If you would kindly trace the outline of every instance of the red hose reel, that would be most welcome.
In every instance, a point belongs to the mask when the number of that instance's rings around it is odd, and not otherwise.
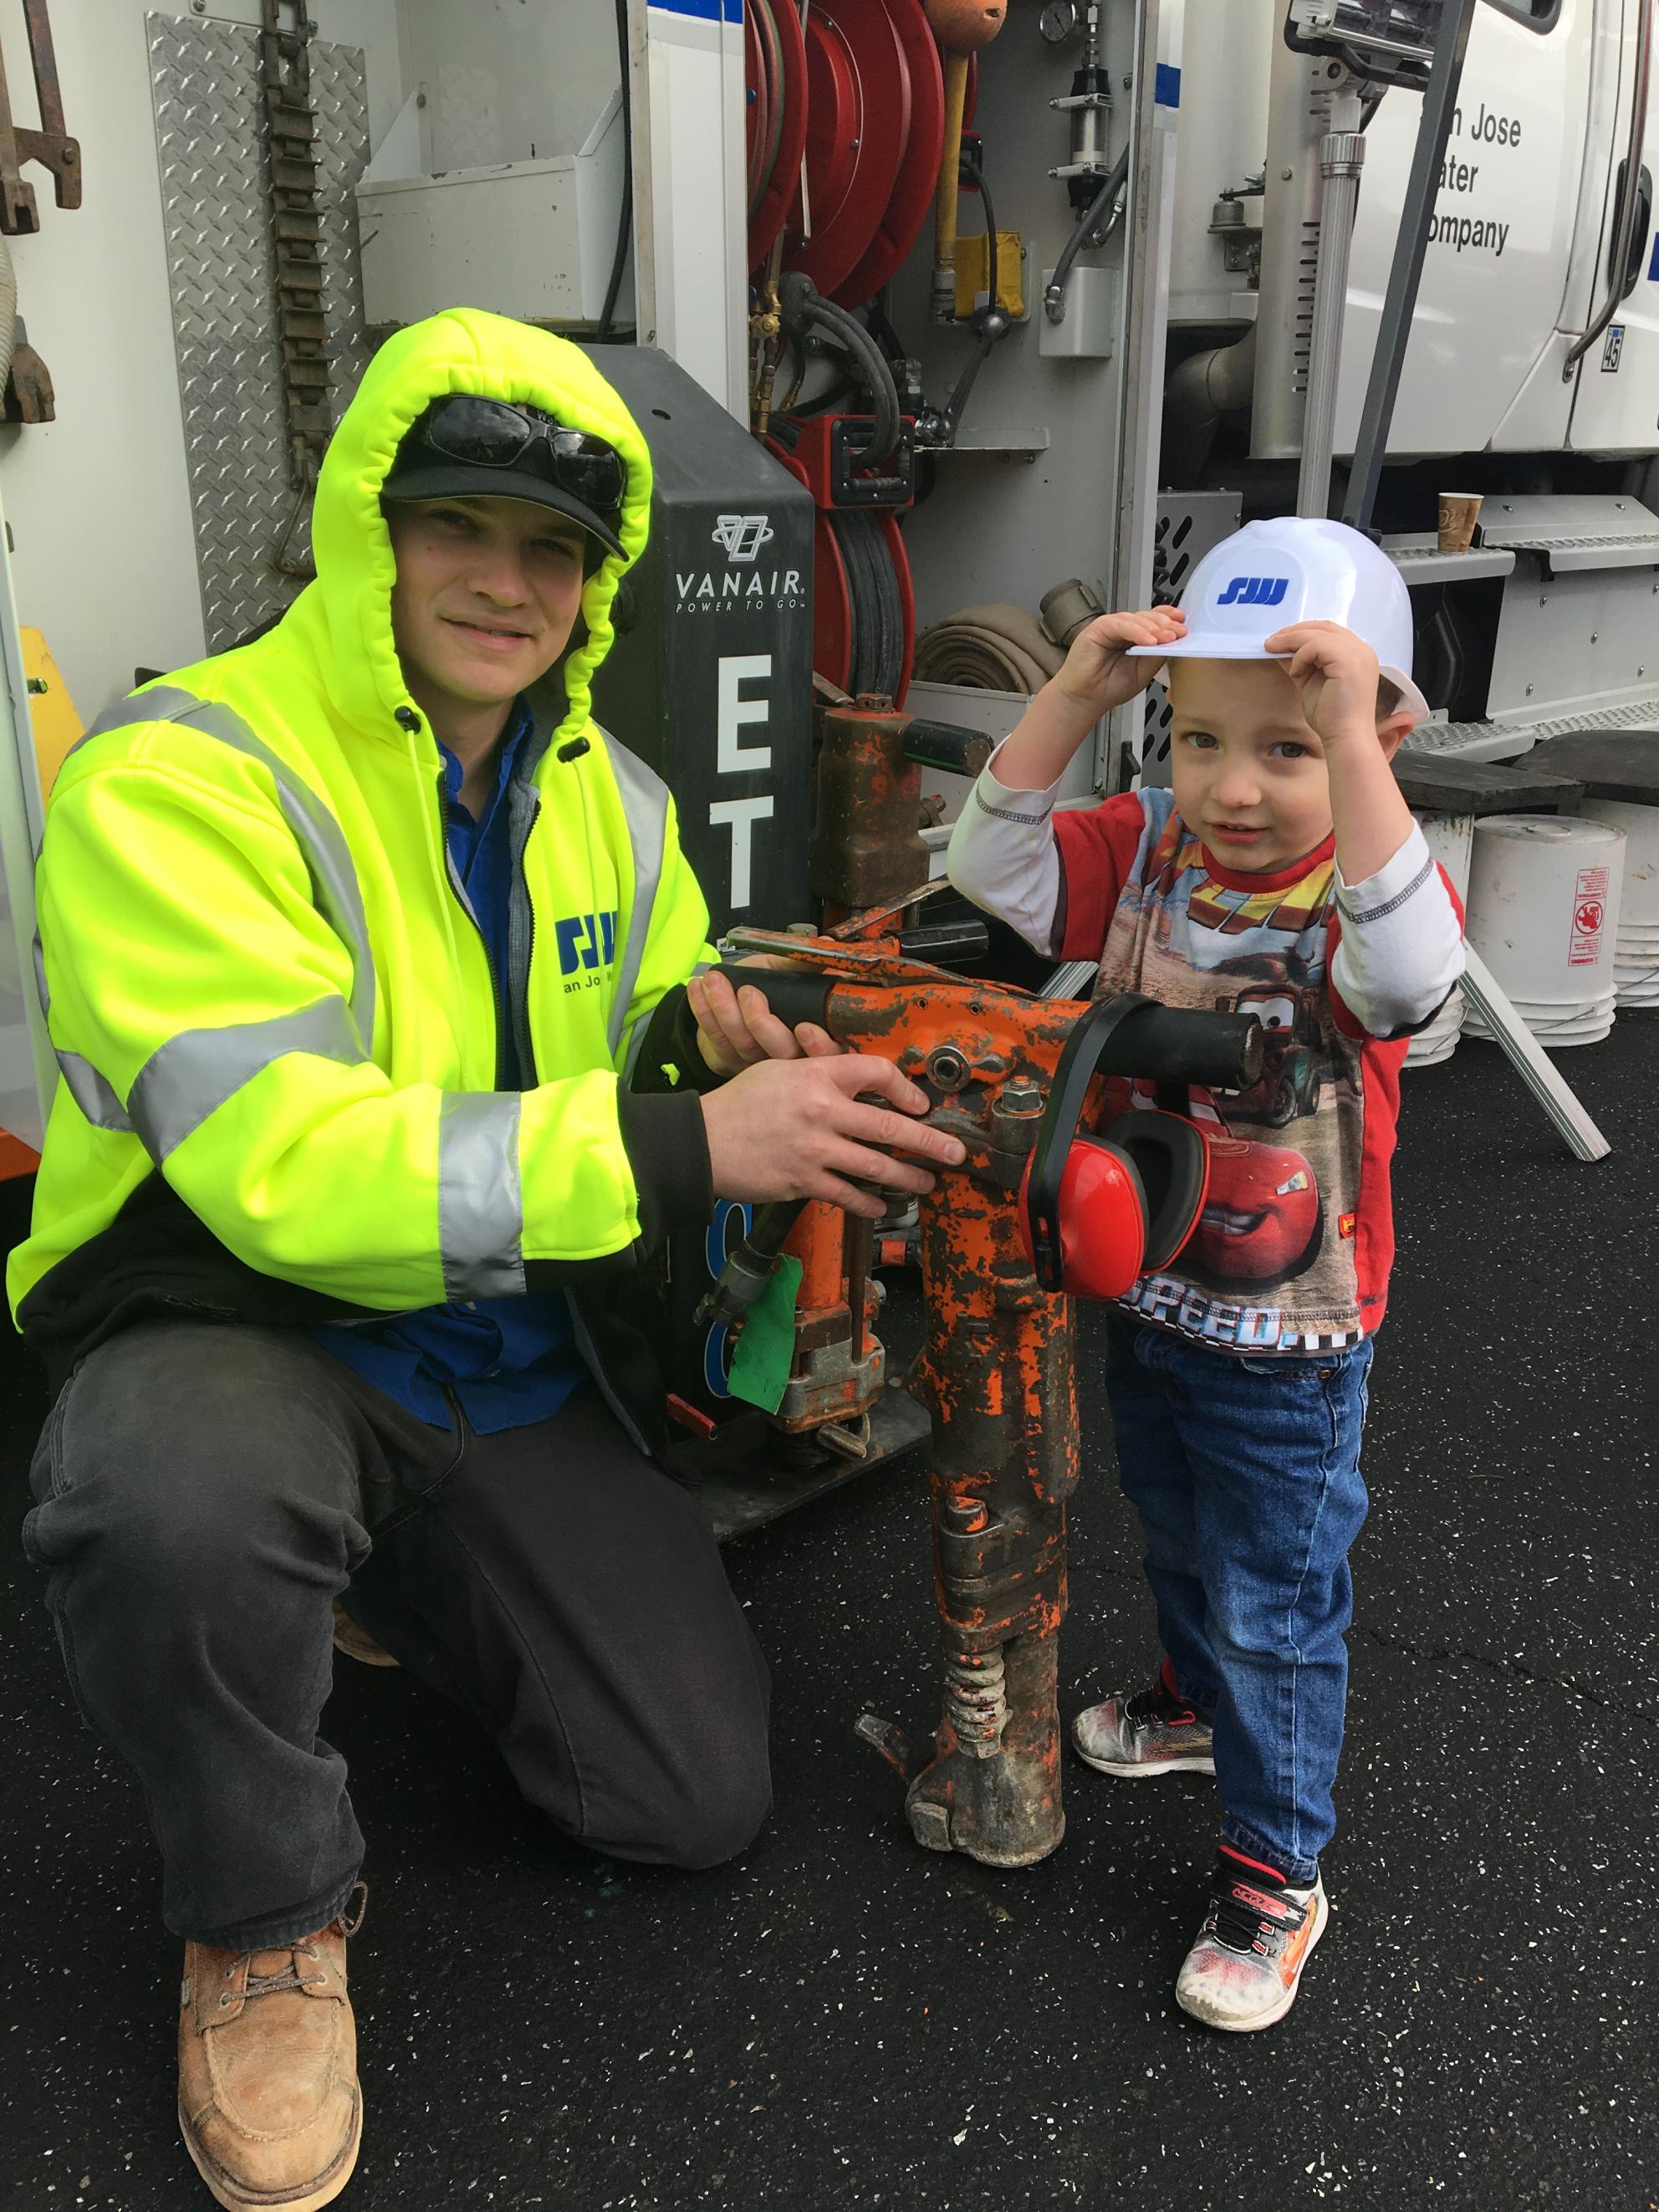
[[[750,268],[760,272],[781,242],[780,270],[804,272],[824,297],[849,310],[863,305],[891,280],[911,251],[929,213],[938,181],[946,121],[943,63],[921,0],[811,0],[803,27],[797,0],[749,0],[744,10],[748,79]],[[814,580],[815,669],[850,691],[882,691],[901,702],[909,679],[915,627],[911,575],[897,517],[911,494],[836,458],[839,442],[857,432],[858,417],[776,418],[768,444],[782,464],[812,491],[818,507]],[[914,465],[908,423],[901,446],[905,472]]]
[[[745,12],[749,91],[750,264],[761,269],[781,232],[784,268],[805,271],[824,295],[849,308],[863,304],[890,280],[915,244],[933,200],[943,144],[945,104],[941,58],[920,0],[812,0],[803,33],[795,0],[750,0]]]

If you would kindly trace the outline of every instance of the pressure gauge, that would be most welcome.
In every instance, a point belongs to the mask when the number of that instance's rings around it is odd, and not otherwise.
[[[1077,27],[1079,13],[1077,0],[1048,0],[1041,15],[1039,27],[1042,37],[1051,44],[1059,45],[1071,37]]]

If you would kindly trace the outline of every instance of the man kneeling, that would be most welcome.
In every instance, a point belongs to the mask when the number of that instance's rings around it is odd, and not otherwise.
[[[684,986],[705,959],[708,920],[663,784],[589,718],[589,680],[609,648],[615,587],[648,528],[650,459],[625,407],[577,349],[524,325],[460,310],[400,332],[376,357],[329,449],[315,501],[316,580],[269,635],[133,694],[88,736],[53,792],[38,890],[50,1025],[62,1071],[37,1188],[33,1234],[10,1262],[13,1308],[60,1390],[37,1454],[26,1547],[51,1575],[50,1601],[82,1712],[138,1771],[163,1858],[166,1922],[184,1939],[179,2115],[191,2156],[223,2206],[321,2207],[346,2185],[362,2136],[345,1960],[362,1848],[341,1758],[317,1733],[331,1680],[336,1601],[368,1638],[478,1717],[530,1802],[605,1854],[704,1868],[744,1848],[768,1811],[767,1673],[696,1502],[661,1468],[663,1389],[646,1335],[625,1316],[640,1259],[676,1224],[706,1221],[715,1200],[823,1196],[868,1214],[881,1202],[848,1178],[916,1192],[932,1177],[880,1146],[943,1162],[962,1148],[909,1120],[927,1101],[884,1062],[809,1049],[757,1066],[698,1036]],[[567,978],[562,948],[580,939],[593,960]]]

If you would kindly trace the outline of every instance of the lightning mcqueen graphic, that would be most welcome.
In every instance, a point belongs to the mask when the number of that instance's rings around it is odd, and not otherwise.
[[[1214,1130],[1206,1126],[1210,1162],[1209,1187],[1202,1215],[1182,1256],[1206,1276],[1222,1285],[1261,1287],[1283,1282],[1303,1273],[1317,1258],[1322,1241],[1322,1206],[1313,1172],[1307,1160],[1296,1151],[1236,1137],[1220,1122]]]
[[[1217,1283],[1249,1283],[1255,1287],[1288,1281],[1313,1266],[1322,1244],[1325,1219],[1312,1170],[1300,1154],[1277,1144],[1251,1144],[1242,1137],[1217,1137],[1205,1130],[1210,1139],[1210,1190],[1185,1255]]]
[[[1200,1218],[1175,1264],[1219,1288],[1263,1290],[1299,1277],[1317,1261],[1323,1243],[1323,1206],[1316,1179],[1309,1160],[1297,1150],[1239,1136],[1227,1124],[1212,1092],[1195,1086],[1189,1091],[1188,1112],[1206,1139],[1209,1159],[1207,1194]],[[1156,1085],[1139,1079],[1128,1087],[1130,1110],[1157,1105]]]

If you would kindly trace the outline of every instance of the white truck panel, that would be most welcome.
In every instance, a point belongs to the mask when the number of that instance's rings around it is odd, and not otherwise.
[[[1212,210],[1223,189],[1237,186],[1261,169],[1267,144],[1270,65],[1284,11],[1282,0],[1188,0],[1183,29],[1183,58],[1170,286],[1170,320],[1176,324],[1218,324],[1236,320],[1247,279],[1225,270],[1220,241],[1210,234]],[[1259,201],[1243,204],[1259,210]]]
[[[1566,0],[1554,29],[1544,36],[1488,8],[1479,9],[1471,38],[1438,199],[1389,448],[1394,455],[1475,453],[1488,446],[1547,345],[1560,315],[1583,174],[1597,12],[1591,0]],[[1353,450],[1421,108],[1416,97],[1390,91],[1370,125],[1353,244],[1335,432],[1337,451]],[[1565,438],[1570,392],[1564,386],[1559,408],[1541,442],[1558,447]]]
[[[1593,453],[1650,452],[1659,437],[1659,272],[1651,209],[1638,244],[1640,259],[1634,288],[1615,311],[1612,325],[1582,361],[1577,374],[1569,440],[1574,450]],[[1616,183],[1628,143],[1638,19],[1635,0],[1626,0],[1619,108],[1608,133],[1608,174],[1600,220],[1586,231],[1587,305],[1572,326],[1581,331],[1606,300],[1609,284],[1609,264],[1619,214]],[[1650,95],[1640,166],[1659,179],[1659,99]]]

